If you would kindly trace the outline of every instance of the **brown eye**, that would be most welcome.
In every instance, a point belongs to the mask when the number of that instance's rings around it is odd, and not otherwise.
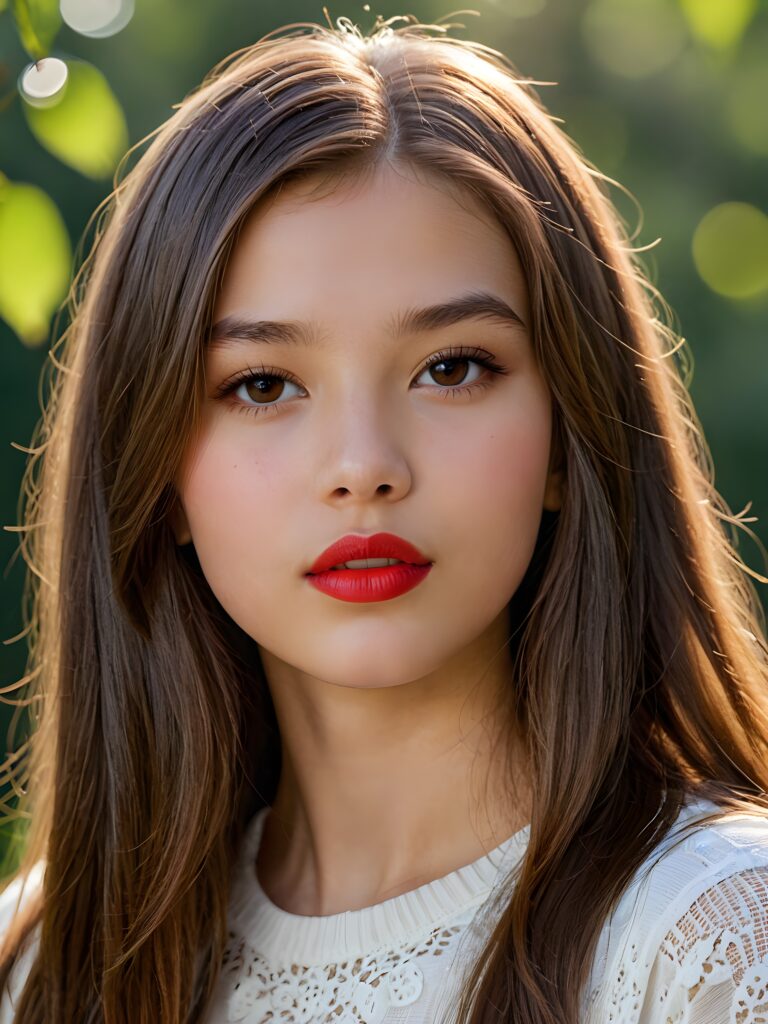
[[[454,358],[450,359],[443,359],[429,366],[428,369],[437,383],[449,386],[457,386],[464,382],[467,372],[468,364],[473,361],[466,358]]]
[[[426,384],[431,384],[441,390],[464,387],[467,391],[471,389],[473,384],[478,382],[485,372],[494,367],[488,359],[459,354],[454,355],[439,353],[423,369],[420,375]],[[475,373],[473,377],[468,377],[468,369],[474,367]]]
[[[287,382],[283,379],[266,375],[258,377],[253,377],[243,382],[241,386],[247,398],[253,401],[267,404],[281,397]]]

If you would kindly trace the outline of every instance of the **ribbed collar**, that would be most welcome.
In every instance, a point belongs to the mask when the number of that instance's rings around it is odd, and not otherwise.
[[[235,926],[246,933],[249,944],[274,964],[292,962],[306,965],[339,962],[381,949],[402,946],[418,940],[440,925],[483,903],[490,893],[498,877],[511,871],[521,859],[528,844],[530,826],[524,827],[488,853],[448,874],[388,900],[365,908],[323,916],[305,916],[286,912],[271,901],[259,883],[255,865],[264,824],[269,808],[265,807],[254,815],[247,827],[233,876],[231,907]]]

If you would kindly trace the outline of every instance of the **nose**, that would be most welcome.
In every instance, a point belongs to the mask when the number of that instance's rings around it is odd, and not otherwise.
[[[320,500],[334,504],[341,502],[365,504],[376,499],[401,500],[412,487],[412,473],[406,453],[404,439],[382,413],[375,410],[371,399],[363,409],[357,402],[350,403],[344,410],[337,406],[327,430],[318,431],[319,453],[316,481]]]

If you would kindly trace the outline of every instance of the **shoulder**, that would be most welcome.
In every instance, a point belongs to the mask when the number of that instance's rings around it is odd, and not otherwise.
[[[755,1007],[768,1001],[768,815],[721,815],[714,804],[701,801],[689,805],[669,834],[641,866],[617,904],[600,937],[589,992],[589,1003],[598,1014],[587,1019],[626,1024],[645,1024],[660,1019],[693,1023],[737,1020],[742,1024],[759,1020]]]
[[[38,891],[42,883],[44,874],[44,860],[36,863],[27,874],[19,874],[4,883],[4,887],[0,891],[0,935],[4,935],[7,928],[17,911],[25,906],[34,893]]]
[[[39,890],[42,884],[44,872],[44,862],[39,860],[26,875],[18,875],[10,881],[0,893],[0,946],[3,945],[14,917]],[[12,969],[5,987],[0,995],[0,1024],[10,1024],[14,1017],[14,1006],[24,986],[29,971],[36,955],[39,942],[39,925],[25,944]]]

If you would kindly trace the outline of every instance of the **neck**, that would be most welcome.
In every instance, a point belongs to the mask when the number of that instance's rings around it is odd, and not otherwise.
[[[264,827],[257,864],[260,883],[275,904],[294,914],[321,916],[370,906],[406,892],[478,859],[528,823],[530,803],[522,745],[506,722],[502,695],[512,685],[510,664],[500,657],[480,665],[479,652],[506,650],[503,640],[494,647],[487,638],[452,663],[451,668],[401,685],[375,688],[342,687],[311,678],[262,650],[262,658],[275,706],[282,740],[283,768],[276,796]]]

